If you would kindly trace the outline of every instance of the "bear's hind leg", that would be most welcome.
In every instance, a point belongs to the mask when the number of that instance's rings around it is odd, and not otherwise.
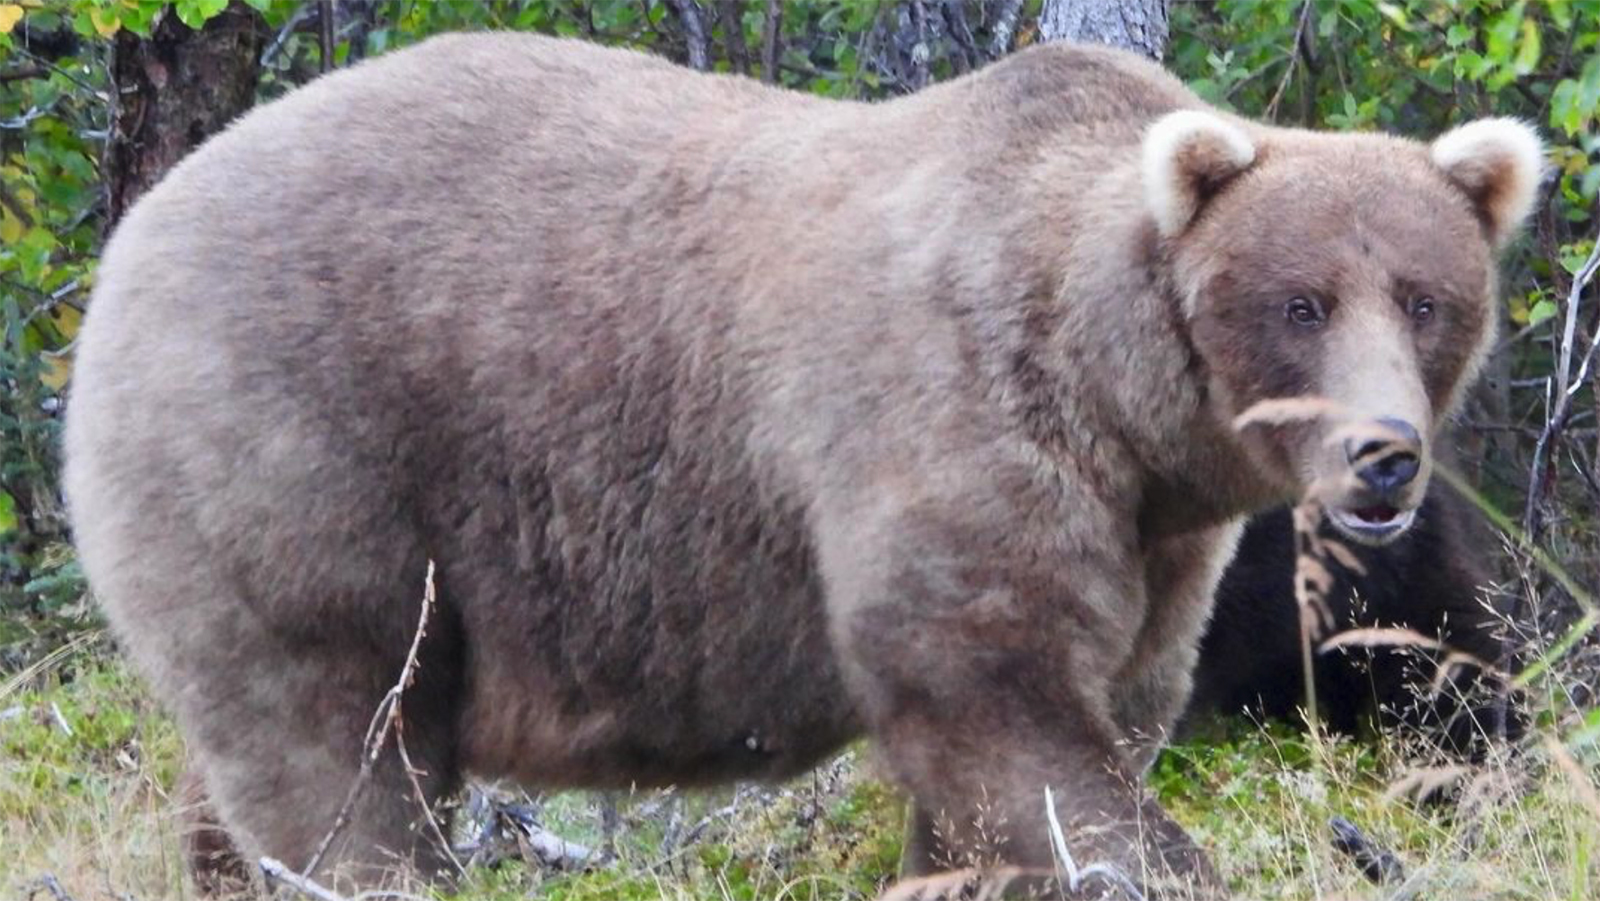
[[[370,662],[287,655],[269,687],[264,673],[236,674],[217,688],[209,716],[190,716],[186,733],[219,818],[252,868],[263,855],[302,872],[317,858],[314,876],[332,885],[369,887],[391,881],[412,866],[428,879],[447,874],[448,855],[438,836],[449,836],[447,823],[428,824],[435,803],[459,785],[452,720],[444,698],[426,688],[428,678],[445,674],[443,665],[424,673],[404,692],[401,717],[367,776],[362,777],[363,739],[399,668],[382,681]],[[408,774],[396,751],[396,741],[402,740],[415,773]]]
[[[177,787],[177,797],[181,806],[182,838],[186,867],[194,882],[196,890],[203,898],[236,894],[247,888],[251,880],[250,870],[230,836],[220,822],[207,794],[202,775],[191,766],[183,772]]]

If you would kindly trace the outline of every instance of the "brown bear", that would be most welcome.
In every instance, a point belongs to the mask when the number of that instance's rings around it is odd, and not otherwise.
[[[1158,741],[1183,709],[1213,589],[1245,516],[1320,484],[1338,528],[1376,543],[1405,530],[1426,489],[1430,439],[1495,334],[1495,253],[1530,210],[1542,162],[1538,137],[1515,121],[1473,122],[1428,144],[1372,134],[1319,134],[1260,125],[1213,110],[1156,65],[1114,49],[1045,45],[916,95],[874,105],[829,101],[583,43],[492,33],[444,37],[328,76],[243,118],[173,170],[126,218],[108,245],[81,343],[66,429],[67,489],[84,566],[126,649],[176,715],[219,819],[244,853],[309,864],[357,774],[365,732],[410,647],[430,560],[439,595],[404,702],[404,736],[424,794],[437,799],[467,772],[543,786],[679,785],[793,775],[863,733],[916,805],[908,873],[972,859],[1051,869],[1046,790],[1070,852],[1155,884],[1168,871],[1220,892],[1207,858],[1136,784]],[[369,882],[396,859],[440,866],[400,763],[385,755],[324,865]],[[1240,430],[1234,420],[1259,401],[1310,395],[1338,405],[1345,419],[1280,420]],[[1337,429],[1383,421],[1381,447],[1352,444]]]
[[[1326,600],[1334,620],[1328,639],[1350,629],[1401,626],[1487,665],[1451,662],[1450,678],[1436,683],[1437,666],[1448,658],[1437,650],[1412,646],[1328,648],[1314,657],[1317,710],[1324,726],[1347,735],[1361,734],[1371,723],[1418,733],[1452,755],[1477,756],[1491,736],[1517,737],[1522,726],[1508,688],[1495,674],[1515,661],[1505,630],[1509,612],[1493,591],[1492,543],[1479,513],[1455,491],[1431,490],[1419,509],[1414,528],[1382,548],[1351,546],[1361,569],[1336,568]],[[1240,713],[1299,722],[1306,704],[1299,612],[1294,593],[1295,546],[1289,509],[1281,508],[1251,519],[1217,588],[1212,618],[1203,637],[1186,723],[1198,723],[1211,713]],[[1324,525],[1324,537],[1337,537]]]

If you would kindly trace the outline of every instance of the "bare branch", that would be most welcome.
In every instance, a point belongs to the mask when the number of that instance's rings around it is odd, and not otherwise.
[[[344,897],[328,889],[306,876],[300,875],[281,862],[271,857],[261,857],[258,862],[258,866],[269,885],[276,883],[292,890],[298,894],[316,901],[347,901]]]
[[[0,73],[0,83],[43,77],[48,74],[49,70],[41,66],[23,66]]]
[[[339,834],[347,827],[353,810],[371,778],[372,771],[387,743],[391,729],[397,736],[397,750],[435,837],[452,863],[461,868],[428,806],[400,737],[403,726],[401,704],[404,691],[414,680],[420,648],[436,598],[434,578],[435,566],[433,560],[428,560],[423,600],[414,637],[396,684],[387,692],[378,706],[368,727],[360,769],[330,829],[316,849],[309,862],[301,872],[308,877],[316,871]]]
[[[1536,443],[1530,468],[1530,478],[1522,525],[1529,542],[1536,542],[1542,525],[1540,508],[1554,478],[1554,472],[1549,465],[1571,414],[1573,401],[1591,375],[1591,366],[1597,349],[1600,345],[1600,335],[1591,340],[1575,375],[1571,373],[1571,358],[1577,331],[1578,310],[1584,290],[1600,268],[1600,239],[1573,280],[1566,299],[1566,315],[1552,390],[1553,394],[1544,427]]]

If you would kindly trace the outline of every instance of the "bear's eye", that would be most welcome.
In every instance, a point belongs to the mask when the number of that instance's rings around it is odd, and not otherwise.
[[[1285,315],[1290,322],[1296,325],[1311,328],[1319,327],[1326,320],[1326,315],[1321,304],[1314,299],[1303,297],[1294,297],[1285,305]]]
[[[1433,317],[1435,310],[1435,303],[1432,297],[1425,296],[1412,299],[1408,305],[1408,313],[1414,321],[1419,324],[1427,322]]]

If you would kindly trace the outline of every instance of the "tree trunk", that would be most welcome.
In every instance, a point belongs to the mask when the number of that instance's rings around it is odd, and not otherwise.
[[[1045,0],[1039,18],[1039,33],[1042,41],[1064,40],[1105,44],[1135,51],[1158,61],[1163,58],[1169,35],[1169,0]]]
[[[104,173],[107,193],[107,230],[121,219],[132,203],[185,155],[252,106],[257,82],[258,61],[266,39],[265,23],[252,8],[236,0],[226,10],[208,21],[198,33],[183,24],[170,10],[163,14],[147,39],[125,31],[117,33],[112,52],[111,71],[113,106],[111,129],[106,149]]]

